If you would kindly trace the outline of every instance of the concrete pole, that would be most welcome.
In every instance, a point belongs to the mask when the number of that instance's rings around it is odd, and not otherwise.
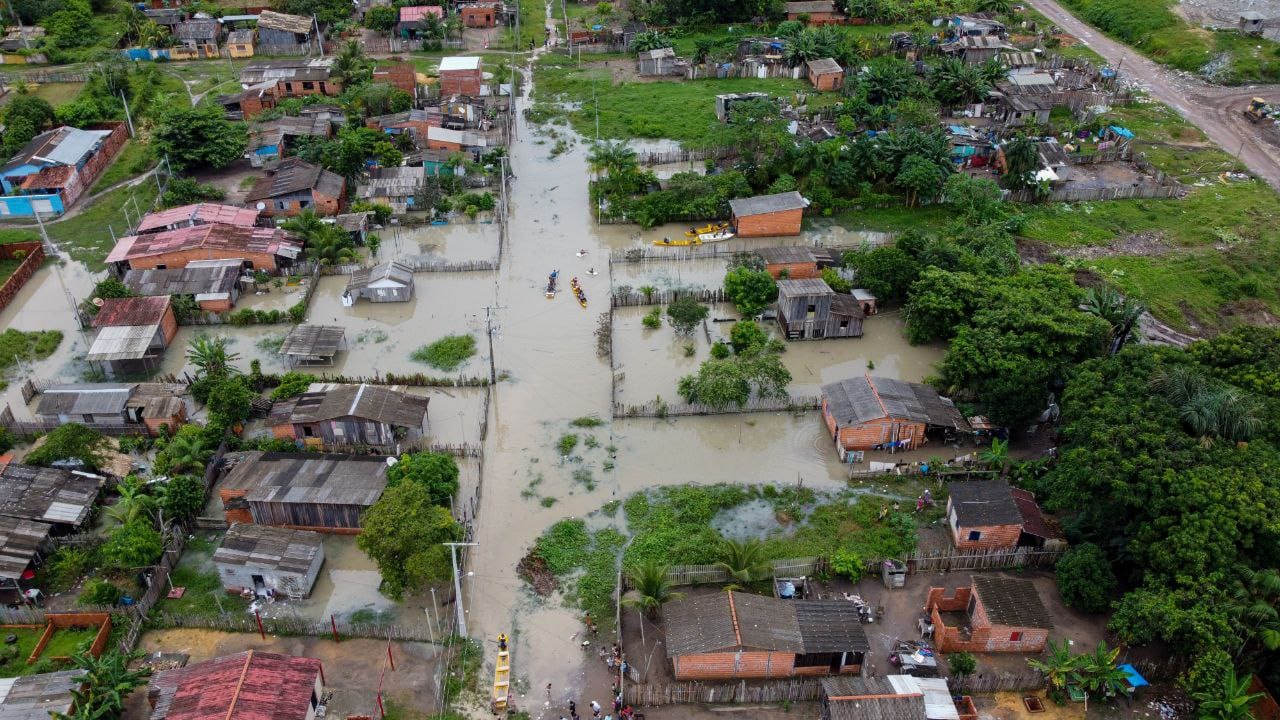
[[[457,621],[457,634],[461,637],[467,637],[465,612],[463,604],[461,584],[456,552],[458,547],[476,546],[478,543],[455,542],[442,544],[450,548],[455,590],[455,605]]]

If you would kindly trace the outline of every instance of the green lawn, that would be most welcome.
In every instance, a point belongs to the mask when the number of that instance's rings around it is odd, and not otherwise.
[[[26,661],[35,648],[43,633],[44,627],[35,627],[29,628],[0,628],[0,639],[13,634],[17,639],[16,643],[0,645],[0,673],[0,677],[11,678],[31,674],[33,665],[28,665]]]
[[[181,560],[170,577],[173,586],[186,587],[181,599],[161,599],[157,606],[161,611],[179,614],[214,616],[224,613],[240,613],[248,607],[248,602],[242,597],[227,595],[216,572],[212,569],[211,560],[216,543],[203,538],[199,538],[190,542]]]
[[[585,136],[595,136],[595,106],[592,102],[593,86],[598,100],[600,133],[602,138],[666,138],[694,144],[709,138],[711,129],[716,126],[715,95],[724,93],[764,91],[785,95],[802,92],[808,87],[807,83],[788,79],[739,79],[690,81],[624,82],[615,84],[608,67],[577,67],[576,61],[562,56],[550,55],[542,58],[536,70],[535,97],[540,107],[557,114],[551,103],[560,102],[579,103],[578,108],[567,113],[576,131]]]
[[[88,647],[97,635],[98,628],[68,628],[55,630],[42,653],[41,658],[68,657]]]
[[[8,229],[0,228],[0,244],[23,242],[39,242],[41,239],[39,234],[36,230],[14,229]]]
[[[97,272],[105,269],[105,259],[114,244],[111,233],[113,229],[117,238],[123,235],[128,226],[123,209],[127,204],[130,218],[136,220],[135,205],[144,214],[151,210],[157,191],[155,183],[147,180],[135,186],[120,188],[96,200],[92,206],[69,218],[46,223],[46,228],[51,240],[74,259],[83,263],[92,271]]]
[[[92,187],[90,194],[95,194],[118,183],[136,176],[150,169],[155,161],[153,150],[149,144],[143,141],[135,140],[128,140],[117,157]]]

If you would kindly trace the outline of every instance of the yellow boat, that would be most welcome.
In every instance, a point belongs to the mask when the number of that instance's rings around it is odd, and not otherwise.
[[[686,238],[695,238],[701,235],[712,233],[727,229],[730,223],[710,223],[702,227],[692,228],[684,233]]]
[[[665,238],[653,241],[654,246],[667,247],[695,246],[702,244],[703,241],[697,237],[689,237],[682,239]]]
[[[506,634],[499,634],[498,639],[499,650],[496,658],[495,671],[491,704],[492,711],[496,713],[505,711],[508,707],[510,688],[510,655]]]

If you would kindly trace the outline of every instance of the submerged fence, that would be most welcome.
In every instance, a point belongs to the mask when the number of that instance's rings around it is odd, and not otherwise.
[[[798,412],[816,410],[821,406],[821,399],[815,396],[781,398],[755,398],[740,406],[714,407],[699,403],[669,403],[659,400],[652,401],[639,405],[629,405],[618,402],[613,403],[613,418],[662,418],[680,416],[719,415],[744,413],[785,411]]]
[[[733,582],[737,580],[724,567],[715,565],[679,565],[668,567],[665,578],[671,585],[695,585],[705,583]],[[827,559],[820,557],[808,557],[806,558],[782,559],[771,561],[772,572],[775,577],[797,577],[813,575],[827,569],[829,565]]]
[[[723,289],[714,289],[686,290],[662,290],[649,293],[634,292],[615,292],[611,294],[611,308],[669,304],[679,298],[691,297],[701,303],[719,303],[728,302]]]

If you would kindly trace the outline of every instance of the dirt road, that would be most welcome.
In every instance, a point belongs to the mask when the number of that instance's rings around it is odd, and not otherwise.
[[[1030,5],[1120,69],[1122,76],[1136,81],[1154,98],[1172,107],[1188,121],[1202,129],[1211,140],[1238,158],[1253,173],[1280,191],[1280,148],[1265,140],[1256,128],[1245,119],[1240,111],[1250,97],[1259,96],[1273,102],[1280,101],[1280,85],[1262,85],[1231,88],[1211,85],[1188,75],[1162,66],[1146,58],[1135,50],[1106,36],[1100,31],[1072,15],[1054,0],[1029,0]]]

